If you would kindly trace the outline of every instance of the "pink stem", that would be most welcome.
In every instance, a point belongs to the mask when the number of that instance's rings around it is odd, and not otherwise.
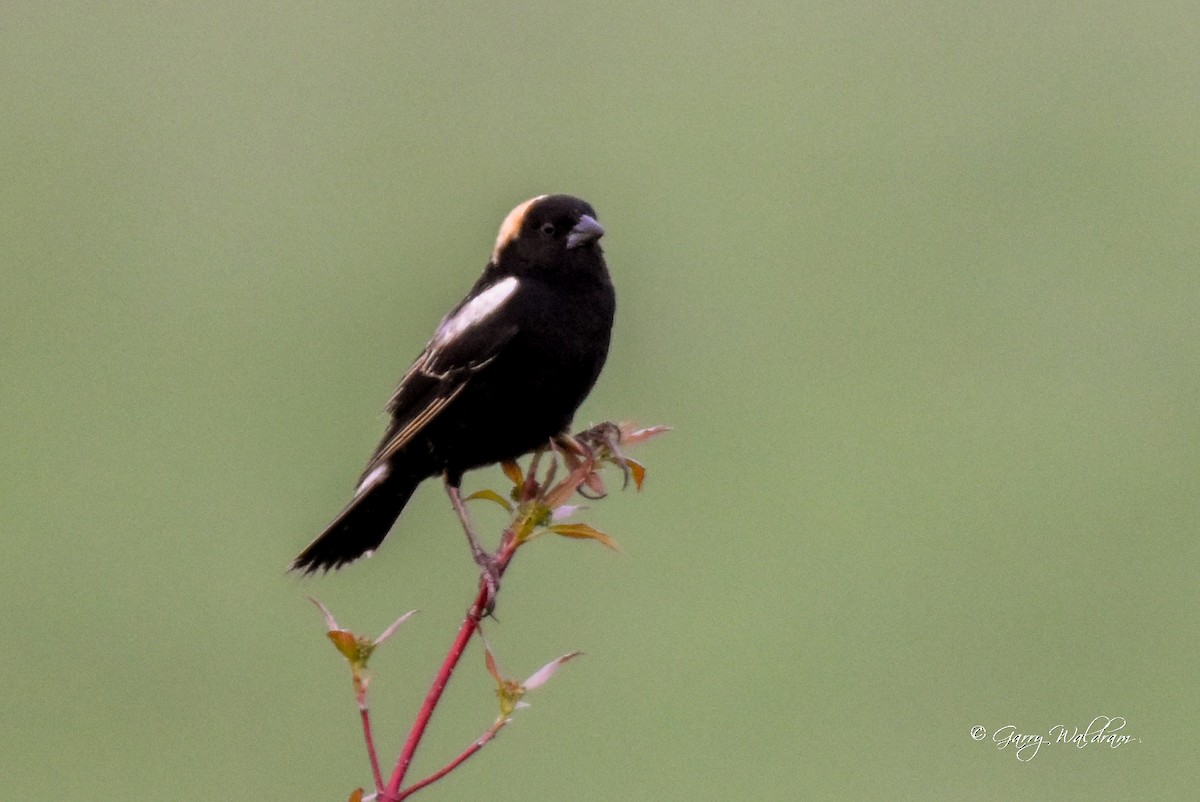
[[[400,800],[399,790],[430,719],[453,672],[472,636],[478,628],[479,616],[486,599],[487,588],[481,588],[471,609],[464,618],[456,637],[433,682],[412,727],[387,787],[380,798],[386,802]]]
[[[365,740],[377,793],[383,791],[383,783],[376,749],[374,744],[368,709],[364,698],[360,703],[360,712]]]
[[[417,715],[388,784],[379,794],[379,802],[399,802],[418,789],[440,779],[472,755],[494,736],[496,729],[491,730],[444,768],[401,793],[400,789],[433,713],[456,667],[472,637],[478,629],[489,591],[483,581],[471,607],[466,615]],[[503,533],[497,559],[498,574],[503,575],[518,546],[514,530],[510,527]],[[539,454],[535,456],[521,494],[521,501],[529,501],[538,493],[533,475]]]
[[[499,727],[493,727],[487,731],[478,739],[469,746],[456,758],[441,769],[404,790],[399,799],[402,800],[419,790],[439,780],[451,772],[486,745],[499,731]]]

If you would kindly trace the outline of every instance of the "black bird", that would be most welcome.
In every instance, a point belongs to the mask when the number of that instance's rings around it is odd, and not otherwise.
[[[294,561],[291,568],[309,573],[342,566],[379,547],[421,481],[440,474],[471,543],[472,551],[493,596],[499,579],[494,564],[473,535],[459,491],[464,471],[515,458],[547,444],[552,437],[565,433],[575,412],[593,386],[607,356],[616,300],[599,241],[604,232],[591,205],[568,195],[542,195],[516,206],[502,222],[489,263],[469,293],[441,322],[429,343],[401,380],[387,405],[392,421],[356,486],[353,498],[332,523]]]

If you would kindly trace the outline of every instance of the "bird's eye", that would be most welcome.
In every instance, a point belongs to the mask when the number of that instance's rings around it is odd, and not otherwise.
[[[554,236],[556,232],[556,228],[553,223],[547,222],[542,225],[540,229],[541,233],[546,236],[550,237]]]

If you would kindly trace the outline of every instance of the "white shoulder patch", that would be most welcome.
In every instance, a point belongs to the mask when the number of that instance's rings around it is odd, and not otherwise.
[[[364,477],[355,490],[355,497],[359,496],[366,492],[378,484],[386,478],[390,471],[389,465],[385,463],[378,466],[371,471]]]
[[[520,204],[510,211],[500,226],[493,251],[491,262],[495,265],[502,249],[513,239],[518,235],[526,214],[531,206],[548,195],[539,195]]]
[[[452,316],[443,321],[434,338],[435,345],[444,345],[455,339],[468,329],[480,323],[495,313],[516,290],[519,283],[517,278],[510,276],[496,283],[465,304]]]

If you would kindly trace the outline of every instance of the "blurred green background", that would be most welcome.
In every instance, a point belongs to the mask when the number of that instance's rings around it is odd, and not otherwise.
[[[578,193],[598,208],[621,305],[610,363],[578,422],[617,418],[675,425],[675,433],[638,451],[650,470],[646,488],[593,505],[587,519],[617,537],[626,554],[559,540],[525,551],[509,576],[490,638],[508,674],[522,677],[556,654],[584,649],[490,747],[420,799],[1171,799],[1195,794],[1200,696],[1200,507],[1200,12],[1194,4],[589,4],[6,4],[0,12],[0,433],[3,503],[0,507],[0,770],[7,798],[340,800],[369,779],[347,675],[305,595],[321,597],[348,627],[371,634],[411,607],[423,610],[375,660],[374,708],[384,761],[392,758],[475,585],[471,561],[440,489],[425,486],[376,558],[320,580],[284,575],[284,565],[339,509],[383,426],[382,404],[437,322],[483,268],[501,217],[538,192]],[[479,650],[471,650],[418,757],[417,775],[438,767],[492,721],[495,701]],[[1049,745],[1025,763],[991,741],[1000,726],[1046,736],[1056,724],[1083,728],[1096,716],[1124,716],[1134,741],[1120,748]],[[495,469],[471,476],[470,490],[502,483]]]

